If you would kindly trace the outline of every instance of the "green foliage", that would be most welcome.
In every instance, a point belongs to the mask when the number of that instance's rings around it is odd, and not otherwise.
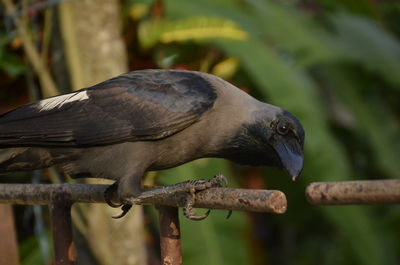
[[[362,6],[356,7],[343,2],[331,3],[326,11],[317,9],[318,17],[313,17],[303,9],[276,1],[249,0],[244,2],[223,0],[217,1],[187,1],[171,0],[167,6],[167,20],[157,19],[157,25],[190,21],[200,16],[208,16],[236,22],[239,27],[247,32],[248,38],[241,40],[224,37],[205,39],[198,46],[216,47],[227,56],[238,59],[240,70],[238,74],[242,80],[251,80],[244,84],[251,87],[251,92],[274,104],[284,107],[299,117],[306,129],[306,162],[301,185],[297,189],[290,187],[289,205],[288,220],[284,216],[277,218],[281,231],[304,219],[302,236],[296,243],[297,250],[290,253],[298,264],[396,264],[396,247],[391,248],[392,252],[386,251],[384,241],[394,240],[389,231],[395,227],[378,230],[381,225],[380,210],[369,207],[323,207],[313,208],[306,204],[290,201],[290,197],[303,197],[304,184],[314,181],[333,181],[376,178],[399,178],[400,167],[396,160],[400,155],[399,136],[399,120],[393,115],[399,100],[388,101],[385,91],[399,97],[400,42],[395,35],[380,25],[376,18],[381,16],[368,1],[358,1]],[[154,45],[163,43],[162,32],[169,32],[161,26],[148,28],[145,36],[153,36],[152,42],[145,48],[168,49],[168,45]],[[185,172],[174,170],[176,175],[196,175],[192,166],[185,166]],[[306,223],[315,223],[312,218],[318,218],[317,227],[329,226],[331,230],[316,230]],[[180,45],[183,49],[189,43],[183,38],[174,40],[175,45]],[[219,239],[203,230],[202,235],[212,241]],[[208,174],[202,173],[202,178],[217,173],[215,169]],[[283,181],[273,180],[279,190]],[[278,263],[288,259],[279,257],[274,261]],[[215,261],[219,260],[218,255],[209,253]],[[216,251],[224,252],[223,248],[211,247]],[[291,205],[297,205],[302,208],[291,210]],[[312,243],[318,237],[322,245]],[[310,259],[310,256],[319,257],[318,261]],[[192,233],[188,228],[189,237],[193,241]],[[248,264],[237,260],[234,264]],[[187,264],[192,264],[190,258],[186,258]],[[321,5],[327,6],[327,2],[321,1]],[[281,256],[286,251],[280,250]]]
[[[259,22],[262,29],[262,39],[266,39],[268,46],[273,47],[283,52],[287,52],[296,56],[295,64],[308,65],[334,59],[336,55],[333,44],[329,41],[329,35],[323,30],[319,24],[313,22],[310,18],[306,16],[298,10],[283,5],[273,1],[270,1],[250,0],[250,12],[255,15],[255,20]]]
[[[43,257],[39,244],[39,238],[35,236],[31,236],[20,243],[19,253],[20,255],[20,263],[23,265],[33,265],[46,264],[48,261],[50,257]],[[48,242],[51,242],[50,233],[48,230],[45,235],[42,236],[46,237]]]
[[[302,76],[300,71],[288,67],[270,50],[260,43],[245,42],[247,43],[239,43],[224,45],[225,49],[239,56],[241,50],[248,50],[245,56],[241,57],[244,67],[248,70],[248,74],[260,85],[263,94],[269,97],[276,104],[283,106],[297,114],[304,125],[308,140],[305,148],[307,162],[305,166],[304,173],[307,177],[306,181],[347,180],[351,178],[351,172],[343,150],[338,142],[330,133],[324,115],[320,112],[321,107],[316,96],[315,88],[307,76]],[[375,236],[370,223],[361,209],[351,210],[343,208],[320,208],[327,217],[329,221],[334,223],[338,228],[348,231],[344,236],[348,236],[348,240],[364,264],[378,264],[380,260]],[[367,248],[370,253],[367,259],[363,253]],[[360,236],[365,238],[360,242]]]
[[[282,216],[266,215],[259,236],[267,231],[267,244],[252,241],[252,224],[244,213],[235,212],[230,220],[225,220],[225,211],[213,211],[206,221],[194,222],[181,218],[182,240],[185,264],[308,264],[328,265],[333,264],[383,264],[394,265],[400,263],[400,212],[398,206],[373,207],[346,206],[336,207],[312,207],[304,200],[304,189],[308,183],[315,181],[338,181],[355,179],[400,178],[400,132],[400,94],[400,5],[394,1],[343,1],[204,0],[191,1],[183,0],[156,1],[150,0],[129,0],[124,3],[123,13],[133,24],[127,31],[126,40],[135,40],[128,48],[136,68],[147,66],[184,68],[212,72],[247,90],[261,100],[284,107],[299,117],[306,130],[305,167],[299,183],[290,183],[283,173],[273,170],[261,170],[268,188],[282,189],[288,197],[288,212]],[[226,175],[232,184],[234,176],[240,178],[242,174],[231,169],[227,162],[219,159],[204,159],[173,169],[161,172],[159,179],[162,184],[171,184],[189,179],[208,178],[218,173]],[[0,36],[0,71],[8,76],[17,77],[27,69],[20,55],[10,53],[12,38]],[[22,264],[40,264],[41,260],[35,238],[30,238],[21,245]],[[161,15],[151,15],[156,2],[160,4]]]
[[[26,71],[26,66],[19,57],[9,52],[7,47],[10,43],[11,42],[10,38],[7,37],[2,34],[0,34],[0,71],[3,71],[7,74],[13,77],[17,76],[21,74]]]
[[[372,71],[383,75],[386,80],[393,83],[398,89],[400,82],[400,41],[384,29],[377,23],[370,19],[354,15],[340,13],[332,17],[332,21],[338,34],[334,37],[335,44],[339,46],[343,55],[343,59],[353,60]]]

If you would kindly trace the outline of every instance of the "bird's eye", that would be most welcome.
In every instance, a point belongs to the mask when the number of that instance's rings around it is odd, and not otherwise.
[[[289,125],[285,122],[280,122],[278,123],[276,128],[278,133],[282,135],[286,135],[289,131]]]

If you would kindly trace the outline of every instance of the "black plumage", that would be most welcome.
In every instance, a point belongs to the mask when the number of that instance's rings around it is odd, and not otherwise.
[[[212,106],[216,98],[216,93],[211,85],[205,80],[191,72],[167,71],[136,71],[113,78],[89,88],[44,100],[24,106],[0,116],[0,146],[14,145],[51,146],[57,145],[68,146],[86,146],[111,144],[125,141],[144,140],[154,140],[169,136],[185,128],[198,120],[201,115]]]

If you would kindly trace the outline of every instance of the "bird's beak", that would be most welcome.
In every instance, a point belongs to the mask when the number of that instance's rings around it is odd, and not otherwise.
[[[281,163],[283,167],[288,173],[291,177],[294,182],[297,179],[301,172],[303,168],[303,152],[301,147],[297,140],[292,138],[293,139],[284,139],[275,145],[275,149],[279,156]]]

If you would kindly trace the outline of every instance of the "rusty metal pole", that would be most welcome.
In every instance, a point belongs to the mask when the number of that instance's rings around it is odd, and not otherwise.
[[[166,206],[162,206],[158,205],[157,208],[159,213],[160,227],[160,235],[161,257],[162,265],[181,265],[182,261],[180,228],[178,212],[178,208],[174,207]]]
[[[53,200],[49,203],[49,207],[51,219],[51,226],[53,238],[54,254],[54,265],[74,265],[76,260],[75,253],[75,247],[73,241],[71,219],[71,210],[72,202],[64,200]]]
[[[4,205],[0,204],[0,236],[1,234],[0,243],[0,264],[15,265],[20,265],[18,254],[18,247],[15,228],[13,213],[11,205]]]
[[[49,205],[51,216],[55,255],[55,265],[73,265],[75,261],[74,247],[72,241],[71,217],[70,212],[72,202],[105,203],[104,193],[109,185],[91,184],[0,184],[0,203]],[[182,264],[180,236],[178,213],[178,207],[185,207],[187,200],[187,192],[176,192],[176,185],[164,187],[153,187],[149,190],[145,191],[138,198],[124,198],[122,202],[128,201],[133,204],[154,205],[159,205],[162,258],[165,265],[178,265]],[[285,194],[276,190],[255,190],[220,188],[210,188],[196,193],[194,208],[217,209],[263,212],[269,212],[281,214],[287,210],[287,203]],[[121,202],[121,198],[113,198],[114,203]],[[155,193],[164,196],[154,197]]]

